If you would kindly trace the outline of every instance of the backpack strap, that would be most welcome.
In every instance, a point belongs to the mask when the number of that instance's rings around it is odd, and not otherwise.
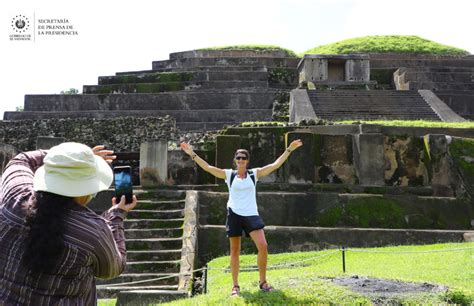
[[[233,170],[231,173],[229,188],[231,187],[234,180],[237,174],[237,171]]]
[[[255,175],[254,171],[250,170],[247,171],[247,172],[250,177],[252,180],[255,186],[256,186],[256,182]]]

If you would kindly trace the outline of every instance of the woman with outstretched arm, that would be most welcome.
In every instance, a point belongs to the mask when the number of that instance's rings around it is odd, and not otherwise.
[[[230,264],[233,281],[231,296],[238,296],[240,293],[240,288],[238,284],[239,262],[242,232],[251,237],[255,244],[258,250],[257,262],[259,271],[259,286],[260,290],[267,292],[275,290],[267,282],[266,278],[267,260],[268,254],[265,236],[263,229],[265,225],[258,213],[256,198],[256,182],[261,178],[268,175],[282,166],[292,152],[304,144],[298,139],[293,141],[284,152],[277,160],[270,164],[260,168],[248,169],[250,155],[248,151],[244,149],[238,149],[234,155],[234,162],[237,169],[221,169],[210,165],[196,154],[188,143],[181,143],[181,149],[187,154],[204,170],[210,173],[216,177],[225,180],[229,190],[229,198],[227,204],[227,211],[226,230],[230,243]]]

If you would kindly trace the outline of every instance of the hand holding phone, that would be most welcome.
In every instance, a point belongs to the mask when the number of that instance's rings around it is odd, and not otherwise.
[[[131,166],[118,166],[113,169],[114,176],[115,192],[116,199],[119,201],[124,194],[126,201],[127,204],[133,202],[133,188],[132,181]]]

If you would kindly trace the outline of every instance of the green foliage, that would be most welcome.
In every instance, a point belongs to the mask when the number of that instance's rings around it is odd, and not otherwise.
[[[65,91],[61,91],[60,94],[70,95],[74,94],[78,94],[79,92],[79,90],[74,88],[70,88],[70,89]]]
[[[16,106],[15,111],[19,112],[24,111],[24,107],[22,106]]]
[[[246,45],[237,45],[221,46],[217,46],[200,49],[198,49],[203,51],[210,50],[236,51],[245,50],[250,50],[258,52],[277,51],[281,51],[285,52],[287,56],[292,57],[297,57],[297,55],[294,51],[277,46],[273,45],[263,45],[253,44],[250,44]]]
[[[415,36],[389,35],[383,36],[368,36],[348,39],[334,43],[320,46],[313,48],[302,53],[301,55],[308,54],[340,54],[363,53],[399,53],[422,54],[449,55],[468,55],[469,52],[458,48],[440,44],[432,41]]]
[[[231,274],[220,270],[229,268],[229,257],[220,257],[209,262],[208,294],[169,303],[169,305],[243,305],[254,304],[263,305],[340,304],[353,305],[358,304],[371,305],[370,298],[346,288],[335,285],[328,278],[354,275],[411,282],[438,284],[450,287],[447,293],[428,293],[405,295],[398,295],[393,298],[398,304],[436,304],[455,303],[468,305],[474,301],[474,269],[473,262],[474,250],[443,252],[427,252],[432,250],[439,251],[445,249],[470,248],[474,247],[474,243],[448,243],[444,244],[420,245],[362,249],[368,251],[383,251],[387,253],[367,253],[348,251],[346,255],[346,274],[342,273],[341,252],[323,257],[315,258],[317,256],[328,254],[330,250],[315,252],[301,252],[274,254],[269,256],[269,266],[306,260],[302,265],[291,268],[270,269],[267,274],[269,282],[278,290],[272,293],[261,293],[258,289],[258,272],[240,272],[239,283],[241,287],[241,297],[233,298],[229,297],[232,285]],[[241,255],[241,267],[255,266],[256,255]],[[398,252],[420,252],[418,253],[396,253]]]

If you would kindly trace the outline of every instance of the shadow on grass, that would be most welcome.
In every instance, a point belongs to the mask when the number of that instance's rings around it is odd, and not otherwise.
[[[263,291],[251,292],[241,291],[240,297],[244,300],[246,304],[264,304],[268,305],[283,304],[289,305],[301,303],[302,301],[286,295],[282,290],[276,290],[272,292],[261,292]]]

